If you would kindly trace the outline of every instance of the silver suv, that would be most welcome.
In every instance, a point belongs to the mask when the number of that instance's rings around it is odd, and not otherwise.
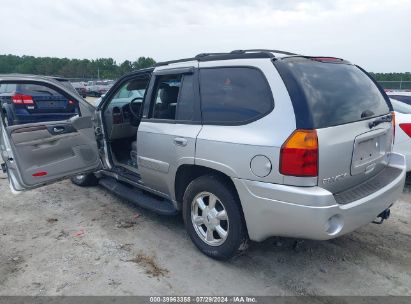
[[[191,58],[161,63],[153,68],[135,71],[118,80],[95,109],[57,83],[42,77],[0,77],[0,83],[30,82],[53,88],[78,102],[80,115],[67,121],[50,122],[11,126],[2,125],[2,143],[3,169],[8,172],[11,187],[16,191],[38,187],[71,176],[74,183],[81,186],[102,185],[119,196],[163,215],[182,213],[187,231],[195,245],[206,255],[219,259],[227,259],[246,247],[247,240],[261,241],[271,236],[280,236],[326,240],[348,233],[379,218],[381,222],[389,216],[389,209],[402,192],[405,178],[405,161],[403,156],[392,152],[394,137],[394,118],[391,105],[385,93],[363,69],[342,59],[331,57],[313,57],[272,50],[239,50],[228,53],[201,54]]]

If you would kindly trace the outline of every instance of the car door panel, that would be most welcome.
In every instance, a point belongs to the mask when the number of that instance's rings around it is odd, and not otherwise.
[[[82,105],[85,101],[72,94],[53,82],[45,81],[32,77],[27,78],[30,83],[43,84],[61,91],[70,98],[78,101],[82,116],[75,116],[65,121],[40,122],[8,126],[2,116],[1,131],[1,154],[8,172],[10,184],[14,190],[23,190],[38,187],[79,173],[97,170],[101,165],[94,133],[92,118],[94,114],[94,108],[90,108],[87,104]],[[17,81],[24,81],[19,77]]]
[[[144,184],[155,190],[167,195],[173,194],[174,180],[175,174],[179,166],[183,164],[194,164],[196,138],[201,129],[201,125],[195,125],[172,123],[159,123],[144,121],[140,125],[137,138],[138,140],[137,158],[138,162],[139,172],[142,177]],[[177,138],[186,140],[186,144],[182,146],[175,139]]]
[[[17,161],[17,167],[20,173],[21,182],[23,187],[33,187],[39,184],[50,181],[50,179],[60,179],[78,172],[91,170],[99,166],[99,160],[98,155],[93,148],[88,137],[81,130],[76,130],[70,122],[67,123],[43,124],[37,122],[35,126],[25,125],[7,127],[7,132],[9,135],[14,157]],[[65,133],[57,134],[53,133],[54,128],[63,128],[69,131],[62,131]]]

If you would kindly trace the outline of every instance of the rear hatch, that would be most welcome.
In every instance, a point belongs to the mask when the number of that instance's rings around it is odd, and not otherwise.
[[[41,85],[31,84],[22,84],[17,86],[15,94],[13,98],[13,103],[18,106],[25,107],[29,113],[33,114],[50,113],[71,113],[76,111],[75,102],[68,99],[52,89]],[[21,97],[21,103],[18,102],[20,101],[19,97]]]
[[[318,138],[318,185],[334,193],[338,193],[367,181],[385,169],[388,163],[387,156],[392,149],[393,132],[391,120],[391,106],[387,97],[377,85],[362,69],[341,59],[326,57],[302,57],[298,56],[279,59],[274,62],[286,85],[293,104],[296,117],[297,129],[316,129]]]

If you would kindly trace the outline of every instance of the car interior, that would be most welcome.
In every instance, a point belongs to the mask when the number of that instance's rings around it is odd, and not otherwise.
[[[122,167],[137,173],[137,132],[143,108],[143,99],[149,83],[148,76],[135,78],[125,83],[103,109],[103,114],[105,129],[107,135],[109,147],[114,165]],[[152,113],[152,119],[175,120],[177,101],[181,77],[171,76],[162,77],[156,85],[155,92],[155,104]]]

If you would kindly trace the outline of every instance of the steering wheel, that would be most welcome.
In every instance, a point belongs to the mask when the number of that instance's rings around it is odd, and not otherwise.
[[[143,97],[137,97],[135,98],[130,101],[129,108],[131,113],[133,117],[133,118],[138,120],[140,119],[140,115],[141,113],[136,113],[134,109],[133,108],[133,103],[138,100],[143,100]],[[142,108],[141,106],[140,108],[140,112],[141,112]]]

